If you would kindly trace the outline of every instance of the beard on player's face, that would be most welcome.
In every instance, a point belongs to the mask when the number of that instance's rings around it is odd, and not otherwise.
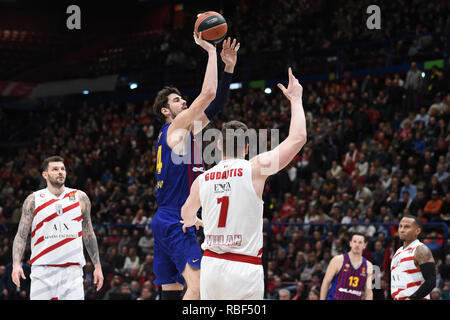
[[[47,181],[52,187],[56,188],[60,188],[64,185],[66,177],[58,175],[57,177],[53,178],[49,175],[47,179]]]

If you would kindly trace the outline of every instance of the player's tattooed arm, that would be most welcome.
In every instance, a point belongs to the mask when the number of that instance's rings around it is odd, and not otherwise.
[[[88,253],[94,265],[99,265],[100,263],[99,251],[96,237],[93,228],[91,220],[91,203],[86,193],[82,191],[78,191],[79,193],[79,199],[83,218],[82,221],[83,242]]]
[[[421,245],[416,248],[414,257],[414,261],[417,267],[425,263],[430,262],[434,263],[435,262],[431,251],[430,250],[426,245]]]
[[[33,193],[27,197],[22,207],[22,213],[18,228],[18,230],[14,239],[12,252],[13,264],[19,265],[21,261],[26,248],[27,241],[30,231],[34,214],[35,202],[34,193]]]

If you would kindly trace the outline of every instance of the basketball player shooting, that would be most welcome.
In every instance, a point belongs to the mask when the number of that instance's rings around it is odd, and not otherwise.
[[[103,284],[103,275],[101,267],[98,247],[90,216],[91,206],[89,198],[83,191],[65,187],[66,173],[63,157],[53,156],[44,160],[42,175],[47,184],[47,188],[36,191],[27,197],[23,205],[21,218],[13,244],[13,250],[12,255],[13,261],[12,282],[20,287],[19,277],[26,279],[21,264],[27,241],[31,230],[31,275],[30,300],[84,300],[83,275],[82,269],[85,264],[83,249],[84,245],[94,265],[93,281],[98,292]]]
[[[224,124],[222,131],[222,141],[218,140],[218,147],[222,152],[222,160],[215,166],[198,177],[192,185],[190,194],[181,211],[183,230],[192,226],[203,226],[205,238],[202,247],[205,251],[201,262],[200,283],[200,295],[202,300],[216,299],[223,300],[263,299],[264,291],[264,276],[261,261],[263,246],[263,206],[262,195],[266,179],[286,167],[305,144],[307,136],[305,116],[302,104],[302,88],[289,67],[289,82],[287,90],[282,84],[277,84],[291,104],[291,119],[288,137],[273,150],[259,154],[248,161],[244,159],[249,146],[245,136],[248,129],[246,125],[238,121],[232,121]],[[203,220],[198,219],[197,211],[201,206]],[[237,138],[237,144],[232,142]]]
[[[190,187],[195,178],[204,170],[201,154],[194,135],[207,125],[219,113],[223,110],[227,96],[233,71],[236,64],[239,45],[236,40],[229,38],[223,42],[221,57],[225,67],[219,87],[217,83],[217,56],[216,47],[203,39],[201,32],[198,37],[194,34],[194,41],[209,54],[202,88],[199,95],[188,108],[178,89],[174,87],[166,87],[159,91],[153,106],[154,113],[163,124],[157,139],[157,154],[156,177],[157,181],[156,196],[158,208],[151,225],[155,241],[154,248],[154,271],[156,276],[155,283],[162,286],[161,300],[177,300],[182,298],[188,300],[200,299],[199,291],[201,251],[197,241],[195,229],[191,228],[184,234],[179,223],[181,216],[181,208],[188,196]],[[177,163],[173,160],[188,156],[188,161],[181,161]],[[183,296],[184,284],[187,288]]]
[[[355,233],[351,235],[350,246],[350,252],[333,257],[328,266],[320,290],[320,300],[373,300],[372,284],[373,268],[372,263],[364,258],[362,254],[367,244],[364,234],[359,233]]]
[[[402,218],[399,224],[399,237],[403,244],[396,252],[393,257],[391,263],[391,295],[394,300],[429,300],[431,291],[436,285],[436,268],[433,256],[429,248],[417,239],[421,231],[421,224],[417,217],[409,215]]]

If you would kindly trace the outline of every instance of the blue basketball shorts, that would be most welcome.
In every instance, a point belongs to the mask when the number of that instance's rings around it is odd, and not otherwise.
[[[155,283],[161,285],[175,283],[186,284],[182,275],[187,263],[195,268],[200,268],[202,253],[196,237],[196,230],[194,226],[189,228],[183,233],[181,221],[181,209],[177,208],[165,208],[159,208],[151,222],[151,226],[154,238],[154,260],[153,268],[156,276]]]

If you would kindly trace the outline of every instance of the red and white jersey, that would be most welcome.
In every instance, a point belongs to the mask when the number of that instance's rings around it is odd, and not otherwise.
[[[78,264],[84,267],[85,261],[83,252],[82,231],[82,214],[79,201],[77,194],[77,190],[65,187],[63,193],[58,197],[54,196],[47,188],[34,192],[35,206],[31,232],[31,252],[30,265],[49,265],[62,266]]]
[[[250,162],[243,159],[225,159],[212,168],[199,176],[199,188],[205,239],[202,245],[203,250],[210,250],[218,254],[227,253],[233,253],[247,255],[256,257],[261,256],[263,244],[263,202],[255,192],[252,181],[252,171]]]
[[[414,255],[417,247],[423,245],[419,240],[415,240],[405,248],[402,246],[396,251],[391,262],[391,295],[394,300],[403,300],[407,298],[417,291],[418,287],[425,281],[420,270],[414,263]],[[429,294],[424,299],[430,299]]]

